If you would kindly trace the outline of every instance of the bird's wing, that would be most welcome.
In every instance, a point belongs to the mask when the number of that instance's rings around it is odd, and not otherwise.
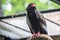
[[[34,33],[34,29],[33,31],[29,18],[28,17],[27,11],[26,14],[26,21],[28,25],[28,26],[32,33]]]
[[[37,19],[41,27],[46,31],[47,31],[47,29],[46,22],[44,17],[39,11],[35,11]]]
[[[45,25],[46,25],[46,22],[44,17],[40,12],[36,10],[35,12],[36,14],[37,20],[41,23]]]

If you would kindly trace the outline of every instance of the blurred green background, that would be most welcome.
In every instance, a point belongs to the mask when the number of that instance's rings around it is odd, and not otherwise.
[[[13,15],[20,14],[26,11],[27,10],[25,10],[28,4],[31,3],[35,3],[37,7],[37,9],[41,11],[45,10],[56,9],[60,8],[60,5],[57,4],[49,0],[2,0],[2,7],[4,15],[5,16]]]

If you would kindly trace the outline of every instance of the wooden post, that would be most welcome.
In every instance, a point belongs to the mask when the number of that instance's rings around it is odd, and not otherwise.
[[[26,40],[54,40],[48,35],[44,34],[40,34],[40,36],[34,38],[30,38]]]

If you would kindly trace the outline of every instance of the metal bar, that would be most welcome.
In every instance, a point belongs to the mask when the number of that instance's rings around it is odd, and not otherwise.
[[[6,24],[10,25],[17,28],[27,32],[30,33],[32,32],[29,31],[24,29],[14,25],[4,21],[0,20],[0,22],[2,22]]]
[[[57,23],[53,21],[46,18],[45,19],[47,20],[59,26],[60,26],[60,24]]]
[[[59,6],[60,4],[60,0],[50,0],[58,4]]]
[[[6,19],[13,18],[17,17],[26,16],[26,13],[21,13],[17,15],[16,15],[4,16],[6,17],[2,16],[1,15],[0,19]],[[57,12],[60,11],[60,9],[52,9],[52,10],[40,11],[42,14],[47,13],[53,12]],[[13,16],[13,17],[12,18],[12,16]]]

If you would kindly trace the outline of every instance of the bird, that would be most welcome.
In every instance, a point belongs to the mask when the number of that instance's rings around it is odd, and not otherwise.
[[[37,10],[36,5],[35,3],[31,3],[27,6],[26,11],[26,19],[28,26],[30,30],[33,35],[33,36],[37,34],[37,35],[42,34],[49,34],[47,32],[47,28],[46,21],[43,15]]]

